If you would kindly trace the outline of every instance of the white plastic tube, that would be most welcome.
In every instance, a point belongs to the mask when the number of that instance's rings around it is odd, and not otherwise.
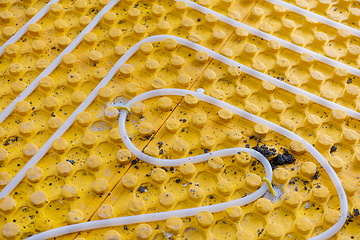
[[[297,13],[306,17],[309,17],[317,21],[325,24],[329,26],[333,27],[337,29],[345,29],[349,30],[350,33],[355,36],[360,37],[360,31],[354,28],[345,25],[322,16],[296,6],[292,4],[290,4],[281,0],[264,0],[275,5],[278,5],[283,7],[293,12]]]
[[[272,40],[276,40],[284,47],[301,54],[307,53],[314,57],[317,60],[331,66],[335,67],[341,67],[346,69],[352,74],[360,77],[360,70],[357,69],[350,66],[324,56],[320,54],[314,52],[305,48],[300,47],[296,45],[279,38],[256,29],[245,24],[232,19],[219,13],[207,8],[200,5],[189,0],[174,0],[177,1],[182,1],[186,2],[188,6],[204,14],[211,14],[216,15],[219,20],[228,24],[236,28],[241,27],[245,29],[250,33],[254,35],[265,39],[269,41]]]
[[[130,100],[125,106],[130,108],[133,103],[153,97],[162,96],[185,96],[186,94],[190,94],[202,101],[229,110],[235,114],[256,123],[263,124],[267,126],[274,131],[292,140],[298,141],[304,144],[305,148],[321,165],[327,173],[335,187],[340,200],[341,212],[339,221],[329,229],[315,237],[311,238],[313,240],[319,240],[328,239],[341,229],[345,222],[347,217],[348,207],[347,197],[340,180],[333,169],[325,158],[310,144],[299,136],[280,126],[264,119],[251,114],[234,106],[204,94],[187,90],[175,89],[163,89],[159,90],[156,90],[144,93]],[[168,166],[177,165],[189,161],[194,163],[198,162],[197,157],[190,157],[186,159],[155,159],[148,156],[143,153],[134,146],[128,137],[125,126],[126,117],[128,113],[126,110],[121,110],[119,125],[119,129],[122,140],[128,149],[137,157],[147,162],[158,165]]]
[[[241,206],[252,202],[264,195],[268,188],[267,184],[263,184],[258,190],[253,193],[242,198],[227,202],[213,205],[166,212],[123,217],[89,222],[57,228],[30,237],[29,240],[40,240],[52,238],[66,234],[80,231],[84,231],[92,229],[131,224],[146,222],[166,220],[168,218],[176,216],[180,218],[183,217],[187,217],[195,215],[202,211],[217,212],[226,210],[226,208],[233,206]],[[255,150],[244,148],[231,148],[197,156],[194,157],[195,162],[200,162],[208,160],[211,157],[217,156],[221,157],[225,156],[234,155],[241,151],[242,152],[246,152],[261,162],[265,169],[266,173],[266,177],[270,181],[272,181],[272,169],[270,163],[265,157]],[[138,158],[140,152],[145,158],[141,160],[150,163],[159,160],[163,161],[162,159],[154,158],[141,153],[138,149],[135,154]],[[185,159],[178,159],[179,165],[183,162],[188,162],[187,158]],[[177,164],[172,166],[178,166]]]
[[[26,89],[17,96],[0,114],[0,123],[4,121],[10,114],[14,109],[16,104],[20,101],[22,101],[28,96],[36,89],[39,84],[39,81],[43,78],[49,75],[62,61],[62,57],[67,54],[73,51],[78,44],[82,41],[85,34],[90,32],[99,22],[102,18],[105,13],[107,12],[121,0],[111,0],[94,18],[80,34],[55,58],[45,70],[40,73],[38,77],[37,77],[28,85]]]
[[[58,2],[60,0],[52,0],[48,3],[34,16],[22,27],[8,40],[0,47],[0,56],[3,54],[7,45],[16,43],[28,30],[28,28],[30,24],[38,22],[49,10],[51,5]]]
[[[77,115],[85,110],[97,96],[100,89],[108,84],[109,81],[114,77],[120,66],[124,64],[139,48],[140,45],[145,42],[159,42],[169,38],[176,40],[178,43],[198,51],[205,51],[213,58],[230,66],[232,65],[240,67],[242,71],[255,77],[272,83],[277,86],[295,94],[302,94],[308,96],[311,101],[321,104],[331,109],[343,109],[348,115],[360,120],[360,113],[351,110],[326,100],[300,89],[275,79],[267,75],[242,65],[239,63],[234,61],[193,42],[179,37],[167,35],[159,35],[155,36],[149,37],[138,42],[122,56],[110,70],[104,78],[90,94],[86,99],[69,117],[63,124],[48,140],[18,173],[0,193],[0,199],[9,195],[12,190],[16,187],[25,176],[27,171],[37,163],[47,152],[51,148],[53,141],[62,136],[73,123],[75,120]]]
[[[144,93],[134,98],[124,106],[130,108],[132,104],[139,101],[143,101],[149,98],[160,96],[183,96],[190,94],[196,97],[200,100],[231,111],[235,114],[254,122],[264,124],[273,130],[291,139],[302,142],[309,153],[316,158],[328,174],[336,189],[339,196],[341,208],[341,215],[339,221],[326,231],[315,237],[311,238],[313,240],[319,240],[328,239],[338,232],[346,221],[348,207],[346,194],[337,175],[323,156],[305,140],[293,133],[275,124],[246,112],[234,106],[203,94],[187,90],[173,89],[164,89],[160,90],[156,90]],[[51,238],[66,234],[93,229],[145,222],[165,220],[173,216],[182,217],[187,217],[195,215],[202,211],[216,212],[224,210],[229,207],[238,205],[239,206],[252,202],[263,195],[268,188],[264,183],[261,188],[254,193],[243,198],[228,202],[214,205],[183,210],[180,210],[136,216],[132,216],[89,222],[53,229],[47,232],[41,233],[29,238],[29,240],[37,240]],[[259,160],[263,164],[266,171],[266,176],[271,182],[272,172],[271,167],[268,161],[259,153],[251,149],[243,148],[236,148],[228,149],[182,159],[162,159],[151,157],[143,153],[133,145],[127,134],[125,125],[128,112],[125,110],[121,110],[119,122],[119,129],[122,140],[128,149],[137,157],[143,161],[151,164],[163,166],[178,166],[187,162],[196,163],[205,161],[210,157],[217,156],[221,157],[235,154],[239,151],[246,151]]]
[[[123,55],[111,69],[105,77],[89,95],[86,99],[69,117],[64,123],[28,162],[0,193],[0,199],[9,195],[12,190],[16,187],[25,176],[27,171],[37,163],[47,152],[51,148],[53,141],[62,136],[75,120],[77,115],[85,110],[97,96],[100,89],[108,84],[117,72],[120,66],[124,64],[139,48],[140,45],[145,42],[158,42],[163,41],[167,38],[171,38],[183,45],[198,51],[206,51],[211,57],[228,65],[240,66],[243,71],[266,81],[275,82],[292,93],[293,89],[295,94],[302,94],[311,96],[316,99],[321,99],[320,104],[326,103],[331,108],[339,105],[325,100],[287,84],[276,80],[266,75],[244,66],[236,62],[210,50],[204,47],[179,37],[166,35],[159,35],[146,38],[137,43]],[[295,134],[279,126],[268,121],[241,110],[233,106],[215,99],[208,96],[187,91],[196,96],[201,100],[206,101],[212,104],[216,103],[217,106],[227,108],[235,113],[254,122],[261,123],[291,139],[301,141],[314,158],[318,160],[330,177],[334,185],[339,196],[341,207],[341,216],[339,220],[331,229],[331,233],[340,228],[345,222],[348,209],[346,195],[339,179],[334,171],[323,156],[319,152],[303,139]],[[127,104],[128,105],[136,101],[141,101],[148,98],[156,96],[156,94],[171,95],[184,94],[186,90],[172,89],[171,91],[167,89],[165,90],[159,90],[145,93],[136,97]],[[120,121],[123,121],[126,115],[121,111]],[[69,226],[69,229],[74,229],[77,225]],[[329,235],[330,229],[322,234]],[[326,236],[321,234],[313,239],[319,240],[318,236]],[[122,139],[126,142],[126,136]],[[101,221],[112,221],[113,219]],[[344,109],[348,112],[352,110]],[[121,134],[126,135],[123,131]],[[141,218],[145,222],[145,218]]]
[[[68,118],[60,127],[45,143],[39,150],[27,163],[13,178],[9,183],[0,193],[0,200],[5,197],[9,195],[14,188],[18,185],[25,176],[27,171],[32,167],[34,167],[38,162],[48,151],[51,147],[53,142],[57,139],[61,137],[75,121],[77,115],[85,110],[97,96],[100,89],[108,84],[110,80],[114,77],[118,70],[120,66],[124,64],[139,48],[140,45],[145,42],[153,42],[162,41],[167,38],[172,37],[180,42],[191,42],[182,38],[165,35],[158,35],[160,36],[155,36],[144,39],[138,42],[123,55],[110,70],[108,73],[95,88],[82,103]]]
[[[223,203],[212,205],[181,210],[169,211],[165,212],[122,217],[88,222],[61,227],[37,234],[27,239],[30,240],[40,240],[54,238],[66,234],[100,228],[104,228],[122,225],[126,225],[140,223],[144,222],[161,221],[175,216],[180,218],[193,216],[202,211],[217,212],[223,211],[232,206],[242,206],[252,202],[264,195],[268,188],[267,184],[263,184],[258,190],[251,194],[238,199]],[[266,173],[266,177],[270,181],[272,181],[272,169],[270,163],[265,157],[255,150],[244,148],[232,148],[230,149],[220,150],[215,152],[196,156],[196,162],[202,162],[197,159],[204,159],[201,161],[206,161],[210,157],[217,156],[221,157],[223,156],[234,155],[241,151],[249,153],[252,156],[260,161],[264,166]],[[149,161],[163,160],[161,159],[153,158],[146,155],[144,161],[148,162],[149,158],[153,159]],[[186,158],[183,162],[187,162]],[[139,150],[135,155],[139,153]]]

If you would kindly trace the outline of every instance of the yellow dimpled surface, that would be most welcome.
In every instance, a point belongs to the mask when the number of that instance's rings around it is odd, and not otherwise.
[[[359,15],[357,1],[285,1],[304,10],[301,14],[284,6],[281,1],[218,0],[178,1],[169,0],[71,1],[13,1],[1,0],[0,5],[0,60],[1,64],[0,113],[0,219],[1,239],[49,238],[64,239],[307,239],[317,236],[322,237],[346,217],[339,230],[330,235],[331,239],[359,239],[359,179],[360,165],[358,104],[359,86],[358,59],[360,52],[357,33]],[[266,158],[271,167],[272,189],[243,205],[235,203],[267,187],[266,169],[258,159],[248,153],[246,149],[254,150]],[[306,10],[342,24],[343,28],[317,21],[306,15]],[[13,42],[7,41],[26,24],[25,33]],[[234,153],[218,157],[217,151],[235,148]],[[132,105],[126,103],[143,94],[151,94]],[[162,159],[166,164],[155,164],[139,152],[155,159]],[[167,89],[190,90],[173,95]],[[348,212],[340,205],[346,195]],[[197,156],[208,154],[205,160],[194,162]],[[153,90],[165,90],[159,95],[151,96]],[[180,164],[172,164],[173,159],[186,159]],[[121,117],[128,111],[124,125]],[[344,194],[339,198],[339,186]],[[326,165],[320,163],[320,154]],[[353,29],[350,34],[345,25]],[[127,137],[121,135],[126,128]],[[334,176],[340,180],[334,184]]]

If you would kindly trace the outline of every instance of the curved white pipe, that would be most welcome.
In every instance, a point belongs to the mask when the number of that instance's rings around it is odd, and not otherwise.
[[[17,42],[28,30],[28,28],[30,24],[38,22],[49,10],[51,5],[58,2],[60,0],[52,0],[48,3],[34,16],[22,27],[9,39],[0,47],[0,56],[4,53],[6,46],[10,45],[8,44],[13,44]]]
[[[335,172],[326,160],[318,151],[302,138],[291,132],[275,124],[244,111],[234,106],[203,94],[187,90],[173,89],[162,89],[144,93],[130,100],[125,106],[130,108],[132,104],[139,101],[143,101],[149,98],[160,96],[183,96],[190,94],[196,97],[200,100],[231,111],[235,114],[254,122],[267,125],[271,129],[293,140],[299,141],[303,143],[307,151],[318,160],[328,174],[334,185],[339,196],[341,208],[341,212],[339,221],[326,231],[310,239],[317,240],[328,239],[341,229],[346,220],[348,208],[347,200],[345,192],[338,177]],[[195,215],[202,211],[216,212],[222,211],[231,206],[246,204],[255,200],[263,194],[263,190],[267,191],[267,186],[263,185],[259,190],[254,193],[243,198],[228,202],[214,205],[189,209],[158,213],[124,217],[83,223],[54,229],[41,233],[29,238],[31,240],[37,240],[51,238],[70,233],[87,230],[121,225],[163,220],[174,216],[181,217],[187,217]],[[135,147],[127,135],[125,125],[128,112],[125,110],[121,110],[119,122],[119,130],[123,141],[126,146],[135,156],[148,163],[163,166],[178,166],[187,162],[196,163],[205,161],[212,156],[217,156],[221,157],[231,155],[240,150],[248,152],[262,162],[266,171],[266,176],[271,182],[271,167],[267,159],[259,153],[253,150],[244,148],[233,148],[181,159],[161,159],[148,156]]]
[[[0,123],[2,123],[11,113],[14,109],[16,105],[19,101],[23,101],[28,96],[37,88],[41,79],[49,75],[62,61],[62,57],[66,54],[72,52],[83,39],[84,35],[92,30],[99,22],[102,18],[105,13],[107,12],[121,0],[111,0],[94,18],[85,28],[56,58],[50,63],[48,67],[37,76],[26,88],[26,89],[17,96],[0,114]]]
[[[340,23],[312,12],[308,10],[303,9],[292,4],[285,2],[281,0],[264,0],[275,5],[278,5],[283,7],[293,12],[297,13],[306,17],[309,17],[317,21],[325,24],[329,26],[333,27],[337,29],[347,29],[351,34],[355,36],[360,37],[360,31],[356,29]]]
[[[182,38],[168,35],[159,35],[146,38],[137,43],[123,55],[111,69],[106,76],[89,95],[86,99],[69,117],[64,123],[50,138],[43,146],[28,162],[0,193],[0,199],[8,196],[13,189],[17,186],[24,177],[29,169],[34,166],[46,153],[51,147],[54,140],[60,137],[72,124],[75,121],[77,114],[84,111],[96,97],[100,88],[104,87],[114,76],[117,72],[120,66],[126,62],[139,48],[140,45],[145,42],[158,42],[162,41],[166,38],[171,38],[183,45],[198,51],[205,51],[209,53],[209,56],[228,65],[241,66],[241,70],[258,78],[272,83],[296,94],[307,94],[312,101],[319,99],[322,104],[333,109],[341,108],[341,106],[323,99],[280,81],[277,81],[271,77],[251,69],[206,48]],[[308,151],[317,159],[331,178],[339,196],[341,207],[341,216],[339,220],[331,229],[340,229],[346,219],[348,208],[346,195],[339,179],[334,171],[323,156],[314,148],[308,143],[300,137],[289,131],[279,126],[261,118],[257,117],[226,103],[215,99],[208,96],[190,91],[187,91],[191,94],[196,96],[201,100],[211,103],[223,108],[227,108],[233,112],[254,122],[265,124],[274,130],[293,140],[297,140],[303,143]],[[155,96],[155,94],[170,95],[176,95],[182,93],[187,90],[172,89],[174,90],[165,89],[167,90],[158,90],[145,93],[136,97],[129,102],[128,105],[136,101],[140,101]],[[356,117],[358,113],[349,109],[345,109],[347,113],[353,113]],[[329,230],[313,238],[313,240],[320,240],[318,237],[325,233],[329,234]],[[126,117],[122,110],[120,120]],[[72,230],[75,227],[70,226]]]
[[[159,35],[155,36],[149,37],[138,42],[124,54],[110,70],[105,77],[89,95],[86,99],[69,117],[63,124],[48,140],[17,174],[10,182],[0,193],[0,199],[1,199],[9,195],[12,190],[16,187],[25,176],[28,169],[35,166],[38,161],[42,158],[51,147],[54,140],[55,140],[65,133],[66,130],[72,125],[76,118],[76,115],[84,111],[96,97],[100,88],[104,87],[114,77],[120,66],[126,62],[139,48],[140,45],[145,42],[153,42],[162,41],[166,38],[171,38],[183,45],[198,51],[205,51],[213,58],[230,66],[232,65],[240,67],[242,71],[262,80],[270,82],[277,86],[295,94],[302,94],[308,96],[310,100],[323,105],[331,109],[343,109],[348,115],[357,119],[360,119],[360,113],[354,111],[341,106],[335,103],[326,100],[288,84],[277,80],[267,75],[252,69],[208,49],[202,46],[179,37],[167,35]]]
[[[340,180],[336,173],[325,158],[310,144],[299,136],[280,126],[264,119],[251,114],[232,105],[204,94],[187,90],[177,89],[161,89],[144,93],[130,100],[125,106],[130,108],[133,103],[146,100],[144,99],[160,96],[184,96],[187,94],[191,94],[203,102],[207,102],[218,107],[230,110],[232,112],[237,115],[256,123],[263,124],[267,126],[274,131],[277,132],[290,139],[298,141],[304,144],[305,148],[322,166],[327,173],[335,187],[336,190],[339,197],[341,209],[340,218],[336,224],[324,232],[310,239],[319,240],[328,239],[341,229],[345,222],[347,217],[348,207],[347,197]],[[128,113],[126,110],[121,110],[119,125],[119,129],[122,140],[128,149],[137,157],[150,163],[158,165],[169,166],[179,165],[187,161],[194,163],[199,162],[195,157],[190,157],[185,160],[183,159],[155,159],[144,154],[133,145],[127,134],[125,126],[126,117]]]
[[[252,34],[268,40],[274,40],[278,41],[281,45],[285,47],[301,54],[306,53],[310,54],[317,60],[324,63],[334,67],[342,67],[348,70],[350,73],[360,77],[360,71],[350,66],[337,61],[331,59],[319,54],[298,46],[276,37],[251,27],[207,8],[201,6],[189,0],[174,0],[177,1],[183,1],[187,3],[190,7],[196,10],[205,14],[212,14],[217,15],[218,19],[232,26],[237,27],[242,27]],[[60,64],[61,60],[60,55],[21,93],[0,113],[0,123],[7,118],[14,109],[16,104],[20,101],[23,101],[38,86],[39,82],[43,77],[47,76]],[[102,13],[101,17],[104,13],[112,8],[119,0],[111,0],[105,7],[94,19],[66,49],[61,53],[63,53],[72,46],[72,50],[67,52],[71,52],[82,39],[77,43],[73,45],[72,44],[77,41],[80,35],[89,32],[102,18],[97,19]],[[90,28],[89,27],[94,22],[96,24]],[[85,31],[89,28],[89,31],[85,32]],[[339,109],[343,109],[342,105]],[[104,9],[108,9],[106,10],[103,12]]]
[[[195,215],[202,211],[217,212],[226,210],[226,208],[233,206],[241,206],[252,202],[264,195],[268,188],[267,184],[263,184],[258,190],[253,193],[242,198],[227,202],[213,205],[180,210],[149,214],[108,219],[89,222],[57,228],[30,237],[29,240],[40,240],[52,238],[66,234],[98,228],[102,228],[121,225],[164,220],[175,216],[181,218]],[[211,157],[217,156],[222,157],[236,154],[240,151],[249,153],[252,156],[260,161],[264,167],[266,172],[266,177],[272,182],[272,169],[270,163],[265,157],[255,150],[244,148],[231,148],[196,156],[196,160],[191,162],[199,162],[208,160]],[[145,162],[156,162],[156,160],[162,160],[145,155]],[[188,162],[187,157],[185,159],[178,161],[179,165],[183,162]],[[138,157],[141,152],[138,150],[134,155]]]
[[[232,19],[219,13],[207,8],[200,5],[189,0],[174,0],[177,1],[182,1],[186,2],[188,6],[204,14],[211,14],[216,15],[219,20],[228,24],[236,28],[241,27],[245,29],[250,33],[261,38],[263,38],[269,41],[272,40],[276,40],[284,47],[299,53],[301,54],[305,53],[309,54],[319,61],[331,66],[335,67],[341,67],[346,69],[352,74],[360,77],[360,70],[357,69],[345,64],[329,58],[302,47],[300,47],[294,44],[281,39],[249,26],[245,24]]]

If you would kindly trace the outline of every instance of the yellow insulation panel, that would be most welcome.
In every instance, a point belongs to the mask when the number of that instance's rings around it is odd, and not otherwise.
[[[138,95],[156,89],[172,88],[193,90],[203,89],[205,94],[230,104],[291,131],[309,142],[324,156],[341,180],[346,193],[349,207],[348,218],[344,226],[332,239],[359,239],[359,177],[360,172],[359,137],[359,119],[348,116],[343,111],[330,109],[301,95],[297,95],[243,72],[238,68],[218,61],[205,54],[167,39],[153,43],[144,43],[120,68],[108,84],[100,89],[97,98],[78,116],[71,115],[86,99],[120,58],[138,42],[150,36],[167,34],[188,39],[239,63],[320,97],[358,112],[359,77],[284,47],[276,41],[269,41],[220,21],[215,15],[202,13],[187,6],[184,2],[168,0],[150,1],[119,1],[82,40],[73,51],[67,53],[56,68],[44,78],[35,80],[85,28],[109,2],[76,0],[58,2],[14,44],[7,45],[1,57],[0,106],[3,112],[12,101],[18,101],[14,109],[0,124],[0,186],[3,190],[66,121],[75,116],[75,122],[51,144],[51,148],[26,172],[25,176],[6,198],[0,199],[0,239],[23,239],[42,232],[65,226],[105,219],[163,212],[213,205],[239,199],[254,192],[264,184],[265,171],[261,163],[244,152],[221,158],[211,158],[205,162],[171,167],[155,166],[135,157],[126,147],[120,136],[118,125],[119,107]],[[128,135],[135,146],[147,155],[168,160],[194,156],[223,149],[238,147],[253,148],[265,154],[273,165],[273,187],[278,196],[267,193],[256,201],[243,206],[237,206],[215,213],[205,211],[193,216],[89,230],[56,237],[60,239],[281,239],[308,239],[324,232],[337,222],[340,216],[340,203],[333,184],[321,165],[302,145],[260,125],[206,102],[199,101],[193,96],[176,97],[164,95],[146,100],[131,107],[126,123]],[[230,18],[289,42],[358,69],[358,40],[356,36],[344,37],[336,28],[309,20],[302,16],[262,0],[257,1],[239,0],[199,0],[198,4]],[[48,2],[18,1],[0,1],[0,41],[2,45]],[[327,5],[326,11],[310,1],[287,1],[303,8],[332,19],[355,28],[357,1],[338,1]],[[20,102],[17,98],[34,81],[39,81],[38,85]],[[335,12],[342,9],[341,16],[349,16],[347,20],[340,20]]]

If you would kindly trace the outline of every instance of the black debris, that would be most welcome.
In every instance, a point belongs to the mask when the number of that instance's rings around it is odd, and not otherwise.
[[[145,192],[145,188],[142,186],[141,185],[138,189],[138,190],[140,193],[144,193]]]
[[[66,161],[71,163],[72,164],[76,163],[74,162],[76,161],[67,159]]]
[[[272,162],[270,163],[274,166],[276,166],[281,165],[294,163],[296,160],[293,155],[289,153],[285,148],[283,154],[279,154],[273,158]]]
[[[260,139],[257,144],[258,145],[252,148],[253,149],[257,151],[263,155],[264,157],[268,158],[272,156],[274,156],[278,153],[276,153],[276,149],[274,148],[269,148],[264,144],[260,146],[259,147]]]
[[[333,146],[332,146],[330,150],[330,154],[336,151],[337,149],[337,147]]]
[[[312,178],[312,180],[317,180],[320,176],[319,172],[317,170],[315,174]]]
[[[360,215],[359,209],[353,209],[354,214],[356,217]]]

